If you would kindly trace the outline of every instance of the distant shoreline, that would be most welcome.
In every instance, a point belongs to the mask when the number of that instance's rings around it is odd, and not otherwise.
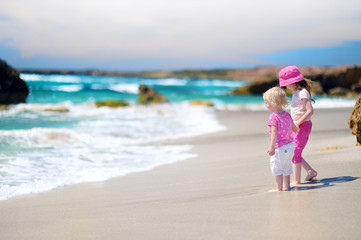
[[[143,78],[164,79],[168,78],[187,79],[202,79],[217,80],[240,81],[247,81],[247,84],[232,91],[230,95],[244,95],[261,94],[272,86],[278,85],[278,72],[283,67],[277,66],[266,66],[262,67],[245,69],[224,69],[202,70],[190,70],[167,72],[169,71],[147,72],[121,72],[93,70],[54,70],[18,69],[19,73],[28,74],[40,74],[71,75],[120,77],[137,78]],[[361,66],[339,66],[331,67],[307,66],[299,67],[304,77],[312,81],[312,92],[316,94],[346,97],[353,97],[358,96],[361,92]]]
[[[64,75],[78,75],[101,76],[135,77],[160,78],[179,78],[202,79],[236,80],[260,81],[266,81],[271,78],[277,76],[278,72],[283,66],[265,66],[263,67],[235,69],[222,69],[200,70],[191,70],[169,71],[149,71],[133,72],[93,70],[70,70],[62,69],[64,70],[38,69],[17,69],[18,73],[37,74],[42,74],[47,75],[51,74]],[[306,66],[300,67],[302,73],[306,76],[318,74],[330,74],[354,67],[361,67],[356,65],[350,66],[347,65],[343,66],[332,66],[328,67],[320,66]]]

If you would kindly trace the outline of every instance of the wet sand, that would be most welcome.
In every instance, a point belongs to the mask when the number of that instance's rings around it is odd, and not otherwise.
[[[304,156],[308,163],[318,171],[317,182],[304,183],[288,192],[268,193],[268,190],[275,187],[275,181],[270,172],[267,153],[268,139],[267,119],[270,113],[263,111],[217,111],[217,117],[227,130],[211,134],[169,142],[165,144],[190,144],[194,146],[193,150],[198,156],[188,160],[158,167],[150,171],[132,174],[103,182],[74,185],[38,194],[20,196],[4,201],[0,201],[0,239],[8,240],[77,239],[181,239],[238,239],[361,239],[361,229],[359,225],[361,218],[361,147],[355,146],[356,140],[347,126],[347,121],[352,109],[316,109],[313,118],[313,130],[308,144],[304,152]],[[303,170],[302,179],[306,176]]]

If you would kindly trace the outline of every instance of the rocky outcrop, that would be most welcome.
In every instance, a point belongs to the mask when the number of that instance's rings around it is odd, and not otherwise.
[[[264,82],[260,81],[254,82],[252,82],[244,86],[231,90],[231,95],[248,95],[257,94],[261,95],[269,89],[280,84],[279,83],[278,79],[273,78],[269,80]],[[318,82],[312,82],[311,91],[314,94],[324,94],[324,92],[320,83]],[[285,89],[285,90],[288,95],[292,95],[292,91]],[[347,91],[344,93],[346,94],[349,92]]]
[[[361,92],[361,67],[355,66],[355,67],[328,69],[320,69],[317,71],[313,69],[301,69],[301,73],[304,70],[304,76],[312,81],[311,92],[314,94],[327,94],[335,96],[346,96],[351,97],[358,96]],[[256,81],[253,81],[246,85],[236,89],[232,90],[230,94],[233,95],[261,94],[270,88],[278,85],[278,77],[272,73],[267,75],[259,76]]]
[[[278,80],[272,79],[268,81],[262,82],[263,81],[259,81],[253,82],[241,87],[232,90],[230,94],[233,95],[245,95],[258,94],[262,94],[268,90],[269,89],[275,86],[278,86]]]
[[[104,101],[97,101],[96,103],[96,107],[103,107],[103,106],[112,108],[125,107],[130,105],[127,102],[119,100],[106,100]]]
[[[324,93],[336,96],[353,96],[358,95],[361,91],[361,67],[355,67],[351,67],[342,69],[335,70],[334,72],[326,73],[322,73],[316,74],[309,76],[312,80],[319,83],[322,87]]]
[[[355,104],[354,108],[348,120],[348,124],[351,129],[352,134],[356,135],[356,139],[357,141],[356,145],[360,146],[361,144],[361,93],[358,99]]]
[[[61,113],[65,113],[69,112],[69,109],[65,107],[56,107],[52,108],[45,108],[44,111],[47,112],[54,112]]]
[[[311,93],[313,94],[317,94],[321,95],[324,94],[324,91],[320,82],[318,82],[312,81],[311,84]]]
[[[148,86],[144,85],[140,85],[139,88],[139,90],[138,103],[142,104],[146,104],[163,103],[168,102],[168,99],[161,94],[157,92],[152,88]]]
[[[189,105],[192,106],[200,106],[213,107],[214,105],[215,104],[211,101],[208,101],[196,99],[197,100],[193,100],[189,102]]]
[[[333,88],[329,90],[329,94],[333,96],[346,96],[348,94],[349,90],[345,88],[341,87],[335,87],[337,88]]]
[[[11,104],[16,103],[25,102],[26,99],[29,93],[29,89],[25,82],[20,78],[18,72],[7,64],[6,62],[0,59],[0,104]]]

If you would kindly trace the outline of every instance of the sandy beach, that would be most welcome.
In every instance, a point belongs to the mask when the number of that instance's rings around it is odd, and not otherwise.
[[[308,144],[304,152],[304,157],[318,172],[317,181],[292,188],[290,192],[268,193],[268,190],[275,187],[275,181],[270,172],[267,151],[269,140],[267,124],[269,112],[263,111],[217,111],[217,118],[228,130],[192,138],[176,140],[164,144],[191,144],[197,157],[168,165],[164,165],[147,172],[135,173],[103,182],[91,183],[69,186],[38,194],[24,195],[0,202],[0,240],[28,240],[113,239],[181,239],[238,239],[361,239],[361,229],[359,225],[361,218],[361,147],[355,146],[356,140],[346,124],[352,108],[343,109],[316,109],[313,118],[313,130]],[[302,179],[306,176],[303,170]]]

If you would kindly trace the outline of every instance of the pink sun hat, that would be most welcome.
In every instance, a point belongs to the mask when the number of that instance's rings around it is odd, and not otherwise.
[[[282,87],[304,80],[304,78],[302,74],[300,73],[299,69],[295,66],[288,66],[280,70],[279,75],[279,83],[280,87]]]

